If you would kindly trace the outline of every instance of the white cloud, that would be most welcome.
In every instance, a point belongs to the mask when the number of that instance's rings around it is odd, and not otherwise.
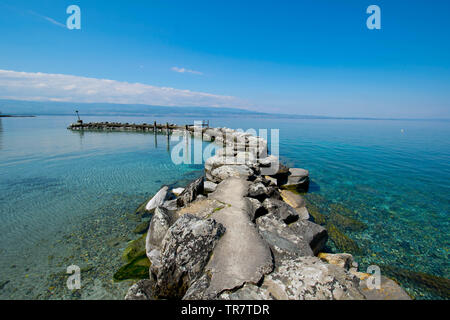
[[[184,90],[167,87],[160,87],[139,83],[131,83],[105,79],[90,78],[71,75],[57,74],[20,72],[7,70],[0,70],[0,98],[7,99],[42,101],[92,102],[99,102],[129,104],[143,104],[169,106],[200,106],[223,107],[235,107],[246,108],[246,103],[236,97]]]
[[[42,15],[33,11],[29,10],[28,12],[33,15],[37,16],[53,24],[63,28],[67,28],[65,27],[67,26],[55,20],[54,19],[47,16]]]
[[[171,70],[179,73],[190,73],[199,75],[203,75],[203,73],[198,71],[187,69],[186,68],[172,67]]]

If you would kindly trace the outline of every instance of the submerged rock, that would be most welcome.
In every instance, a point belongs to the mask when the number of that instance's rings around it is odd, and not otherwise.
[[[136,227],[133,231],[134,233],[141,234],[146,233],[148,230],[150,222],[150,220],[145,220],[147,221],[144,221],[137,226]]]
[[[290,168],[288,174],[282,178],[278,180],[279,185],[281,185],[281,188],[285,189],[289,189],[307,191],[309,186],[309,171],[304,169],[296,168]]]
[[[185,214],[176,221],[168,230],[163,240],[161,248],[161,263],[159,267],[151,266],[151,273],[156,281],[155,292],[156,296],[160,298],[182,298],[191,284],[203,274],[203,269],[209,260],[211,253],[220,237],[225,233],[225,228],[219,223],[212,219],[203,220],[190,214]]]
[[[150,266],[150,262],[145,253],[138,256],[133,259],[128,263],[123,266],[112,276],[115,281],[132,280],[137,280],[149,278],[149,274],[148,271]]]

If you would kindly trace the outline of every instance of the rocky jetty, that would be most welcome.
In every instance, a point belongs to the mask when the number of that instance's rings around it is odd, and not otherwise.
[[[267,140],[227,128],[208,128],[200,131],[203,139],[218,144],[223,148],[205,162],[205,176],[194,180],[184,188],[170,190],[165,186],[151,199],[143,204],[135,213],[152,215],[147,232],[140,239],[141,248],[133,251],[139,252],[127,260],[142,259],[142,251],[148,262],[148,276],[132,285],[125,298],[138,300],[169,299],[197,300],[202,299],[281,299],[295,300],[326,299],[348,300],[353,299],[409,299],[409,297],[395,281],[383,277],[380,289],[370,289],[365,281],[370,275],[358,271],[358,265],[348,253],[331,254],[322,252],[331,231],[313,221],[316,211],[309,211],[301,193],[307,191],[309,183],[309,171],[299,168],[289,168],[281,164],[276,156],[267,154]],[[174,133],[184,134],[182,129]]]

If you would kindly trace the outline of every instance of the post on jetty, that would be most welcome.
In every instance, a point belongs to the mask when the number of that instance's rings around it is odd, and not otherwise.
[[[78,117],[77,123],[82,125],[83,123],[84,122],[80,119],[79,112],[77,109],[75,112],[77,115],[77,119]]]

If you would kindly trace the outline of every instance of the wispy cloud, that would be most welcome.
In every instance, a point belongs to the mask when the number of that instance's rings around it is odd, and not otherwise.
[[[71,75],[57,74],[20,72],[7,70],[0,70],[0,98],[7,99],[42,101],[92,102],[102,102],[132,104],[144,104],[168,106],[200,106],[223,107],[234,107],[247,108],[247,103],[235,97],[164,87],[160,87],[139,83],[131,83],[105,79],[90,78]]]
[[[30,10],[28,10],[28,13],[38,17],[47,21],[57,26],[64,28],[66,28],[66,25],[59,22],[50,17],[43,15],[40,14]]]
[[[199,75],[203,75],[203,73],[198,71],[187,69],[186,68],[172,67],[171,70],[175,72],[182,73],[189,73]]]

